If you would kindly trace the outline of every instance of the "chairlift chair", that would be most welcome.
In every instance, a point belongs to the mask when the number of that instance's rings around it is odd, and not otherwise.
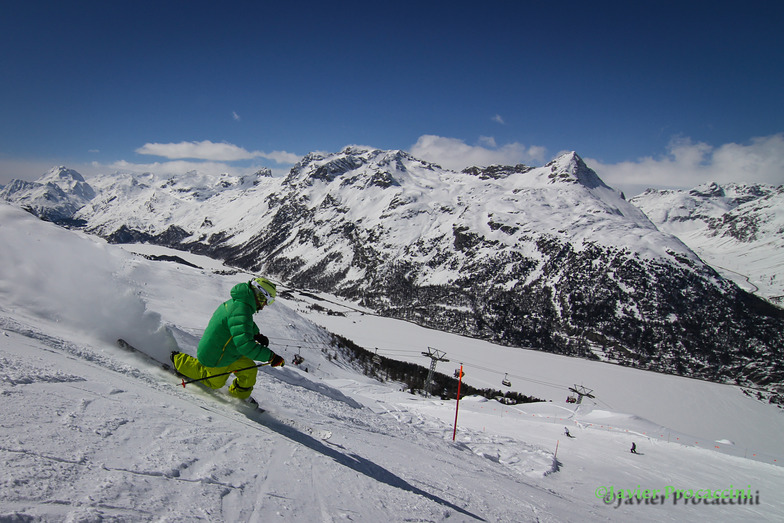
[[[511,383],[507,376],[508,376],[508,373],[505,373],[504,379],[502,381],[502,385],[506,386],[507,387],[511,387]]]

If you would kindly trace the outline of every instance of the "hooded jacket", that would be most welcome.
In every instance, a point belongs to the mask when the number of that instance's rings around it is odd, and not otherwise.
[[[199,362],[208,367],[225,367],[236,361],[243,356],[258,361],[268,361],[272,355],[272,351],[256,342],[253,337],[260,332],[252,317],[257,310],[254,293],[248,283],[241,283],[234,286],[230,292],[231,299],[225,302],[218,307],[211,318],[198,346],[197,355]]]

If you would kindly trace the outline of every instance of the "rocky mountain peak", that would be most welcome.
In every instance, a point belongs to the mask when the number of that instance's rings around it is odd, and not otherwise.
[[[29,182],[18,180],[12,180],[0,193],[0,199],[14,202],[44,219],[52,221],[67,221],[71,220],[75,212],[95,196],[95,191],[78,172],[59,165],[51,169],[35,182]]]
[[[561,155],[544,166],[550,169],[548,177],[551,183],[575,183],[580,184],[590,189],[601,187],[610,189],[591,168],[590,169],[576,152],[572,151]]]
[[[82,175],[76,171],[63,166],[58,166],[51,169],[38,180],[39,183],[46,183],[50,181],[68,181],[85,182],[85,181]]]
[[[716,182],[710,182],[694,188],[689,191],[689,194],[693,196],[710,198],[708,197],[724,197],[725,193],[724,189]]]

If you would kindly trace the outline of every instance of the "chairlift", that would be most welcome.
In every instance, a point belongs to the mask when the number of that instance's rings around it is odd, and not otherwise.
[[[569,387],[569,391],[578,395],[575,402],[577,405],[581,404],[583,397],[587,397],[591,399],[595,399],[595,396],[592,394],[593,390],[587,388],[581,385],[576,385],[573,387]],[[575,396],[571,396],[572,398]]]
[[[300,349],[298,346],[298,350],[297,354],[293,356],[292,362],[294,365],[298,365],[298,366],[305,361],[304,357],[302,357],[300,353]]]
[[[508,373],[505,373],[504,379],[502,381],[502,385],[506,386],[507,387],[511,387],[511,383],[507,376],[508,376]]]
[[[381,364],[381,358],[378,354],[378,348],[376,348],[375,351],[376,351],[373,357],[372,358],[373,363],[377,365]]]

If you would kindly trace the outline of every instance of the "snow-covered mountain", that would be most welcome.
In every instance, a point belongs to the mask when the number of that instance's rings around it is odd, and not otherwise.
[[[11,202],[46,220],[64,223],[71,223],[76,212],[95,196],[95,192],[79,173],[63,166],[52,169],[38,180],[34,182],[19,180],[14,180],[0,190],[0,200]]]
[[[659,228],[678,237],[723,275],[750,291],[780,305],[784,304],[784,186],[771,186],[759,184],[724,184],[708,183],[689,190],[650,190],[629,200],[643,210]]]
[[[272,416],[257,416],[228,399],[224,391],[209,393],[191,384],[185,389],[171,374],[115,346],[122,335],[161,360],[173,346],[192,354],[215,307],[227,297],[230,287],[250,277],[199,256],[182,253],[195,266],[146,260],[93,236],[47,224],[9,205],[0,204],[0,426],[0,521],[229,522],[241,521],[542,522],[585,521],[780,521],[784,516],[781,434],[784,429],[782,410],[749,397],[736,387],[498,345],[423,329],[404,322],[355,312],[352,318],[321,314],[290,288],[254,319],[289,363],[281,369],[262,368],[253,395]],[[431,345],[449,348],[451,357],[468,365],[467,382],[480,384],[485,372],[510,372],[516,388],[554,401],[509,406],[479,397],[463,397],[455,432],[456,401],[409,394],[398,383],[382,382],[362,375],[331,341],[329,333],[308,319],[342,320],[342,334],[389,350],[388,339],[415,350]],[[566,388],[578,378],[593,387],[595,396],[578,405],[565,403]],[[326,441],[278,420],[286,417],[333,433]],[[125,247],[162,254],[168,251],[147,245]],[[291,356],[302,352],[306,364],[294,366]],[[628,452],[634,442],[639,454]]]
[[[97,194],[73,216],[86,224],[86,230],[118,243],[151,242],[211,255],[246,269],[261,272],[303,288],[330,292],[384,314],[430,327],[513,346],[526,346],[558,353],[604,359],[660,371],[775,388],[784,382],[784,321],[781,311],[746,293],[718,274],[677,238],[658,229],[643,212],[605,184],[575,153],[567,153],[539,169],[525,166],[474,168],[457,173],[417,159],[404,152],[349,146],[339,153],[306,155],[285,178],[272,178],[264,171],[249,179],[190,175],[161,179],[152,174],[115,173],[90,180]]]

